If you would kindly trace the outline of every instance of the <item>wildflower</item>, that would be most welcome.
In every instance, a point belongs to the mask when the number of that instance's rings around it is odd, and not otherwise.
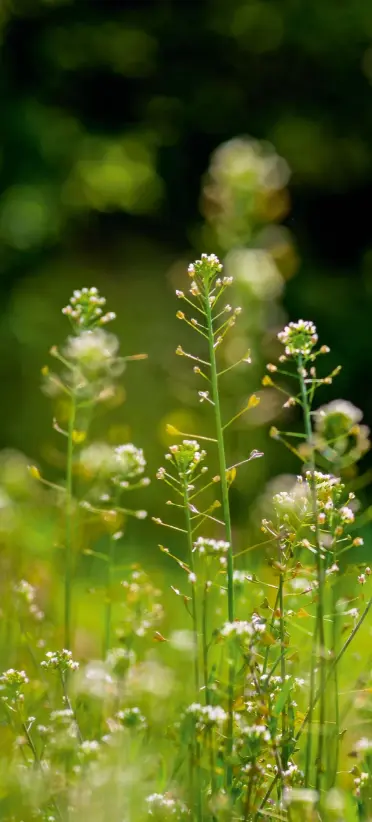
[[[114,448],[115,462],[117,473],[117,479],[119,480],[136,478],[144,472],[146,465],[146,461],[143,454],[143,450],[134,446],[133,444],[128,443]]]
[[[285,347],[285,353],[287,357],[300,355],[305,357],[309,356],[318,340],[317,330],[314,324],[310,321],[299,320],[298,322],[292,322],[284,328],[284,330],[278,334],[278,339]]]
[[[182,819],[189,814],[189,811],[184,803],[167,793],[164,794],[154,793],[146,797],[146,801],[148,809],[148,815],[156,817],[159,821],[166,818],[171,817],[176,820]]]
[[[228,637],[247,638],[264,632],[266,628],[266,624],[258,615],[254,614],[250,622],[241,620],[237,620],[233,622],[226,622],[223,626],[220,631],[221,636]]]
[[[106,299],[99,294],[97,288],[92,287],[74,291],[68,305],[62,309],[62,313],[69,318],[74,329],[78,333],[83,329],[91,329],[101,325],[107,324],[116,318],[115,312],[109,312],[103,315],[103,308],[106,303]]]
[[[121,726],[129,729],[138,730],[145,730],[147,727],[147,723],[146,719],[138,707],[132,707],[124,710],[120,711],[115,714],[115,718],[119,721]]]
[[[60,651],[50,651],[46,653],[46,659],[40,663],[43,668],[51,670],[58,670],[62,674],[66,673],[68,670],[75,671],[79,668],[79,663],[73,660],[71,651],[64,649]]]
[[[186,714],[194,717],[196,722],[196,726],[200,731],[215,726],[221,726],[227,721],[227,713],[220,705],[205,705],[203,706],[199,703],[193,703],[186,709]]]
[[[208,285],[215,276],[221,272],[223,267],[218,258],[215,254],[208,255],[203,253],[200,259],[189,265],[188,272],[190,276],[196,279],[200,277],[201,281],[207,285]]]
[[[82,331],[78,336],[68,337],[67,341],[63,349],[63,353],[66,358],[76,364],[87,374],[92,376],[103,371],[109,371],[111,374],[115,365],[115,376],[123,371],[124,367],[124,363],[118,361],[117,356],[119,345],[118,339],[115,335],[111,334],[100,328],[95,329]]]
[[[315,427],[315,440],[318,450],[331,462],[342,460],[342,464],[349,464],[358,460],[370,448],[369,429],[366,425],[359,425],[363,415],[361,410],[348,401],[339,399],[322,406],[314,413]]]
[[[17,702],[23,700],[23,693],[24,687],[30,682],[24,670],[19,671],[11,668],[4,672],[0,677],[0,692],[1,698],[5,701]]]
[[[230,545],[229,543],[221,540],[217,540],[209,539],[203,537],[199,537],[196,541],[193,546],[193,551],[202,556],[212,557],[214,556],[219,557],[228,553]]]
[[[343,523],[349,524],[354,522],[355,518],[354,514],[350,507],[346,506],[343,506],[340,510],[341,519]]]
[[[171,445],[169,451],[170,451],[169,458],[175,465],[181,478],[191,477],[197,467],[204,459],[206,455],[206,452],[200,449],[199,443],[195,440],[185,440],[179,445]]]

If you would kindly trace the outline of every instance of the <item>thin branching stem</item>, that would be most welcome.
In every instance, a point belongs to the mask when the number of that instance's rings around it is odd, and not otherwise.
[[[211,367],[211,383],[212,397],[214,404],[214,412],[221,483],[222,509],[227,541],[229,545],[227,556],[227,583],[228,605],[228,618],[231,623],[234,619],[234,602],[232,534],[227,475],[227,469],[223,429],[220,404],[218,378],[214,339],[212,311],[209,297],[208,286],[205,284],[205,310],[207,321],[210,363]],[[233,707],[234,685],[234,671],[232,666],[229,666],[229,682],[227,752],[228,759],[227,772],[227,787],[231,788],[232,780],[231,758],[233,747]]]
[[[198,622],[197,609],[195,579],[193,545],[193,534],[191,517],[190,513],[189,488],[187,478],[184,479],[184,507],[188,549],[188,560],[191,576],[191,610],[193,626],[194,650],[194,670],[196,701],[198,701],[200,689],[199,656]],[[200,761],[200,744],[197,738],[197,732],[195,732],[196,780],[196,816],[197,822],[202,822],[203,818],[201,776]]]
[[[310,477],[310,485],[315,532],[316,548],[318,593],[317,612],[319,652],[320,692],[319,717],[319,726],[316,767],[315,789],[320,791],[322,781],[324,741],[326,717],[326,691],[325,687],[326,675],[326,649],[324,619],[324,598],[325,576],[324,561],[322,560],[319,528],[318,523],[318,511],[314,473],[315,467],[312,426],[311,419],[311,408],[305,382],[305,374],[302,355],[298,355],[298,370],[301,392],[305,431],[310,451],[309,463]],[[315,665],[315,655],[312,655],[312,665]]]
[[[67,460],[66,477],[66,494],[65,511],[66,515],[65,536],[65,583],[64,606],[64,640],[65,648],[71,649],[71,606],[72,584],[72,556],[73,502],[73,454],[74,442],[73,438],[76,414],[76,402],[73,396],[71,403],[68,431]]]

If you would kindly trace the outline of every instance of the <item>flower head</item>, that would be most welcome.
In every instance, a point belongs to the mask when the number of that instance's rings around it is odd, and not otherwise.
[[[45,660],[40,663],[43,668],[51,670],[58,670],[61,674],[65,674],[68,670],[75,671],[79,668],[79,663],[72,658],[72,652],[66,649],[62,649],[61,651],[47,651]]]
[[[106,299],[100,295],[96,287],[86,288],[85,287],[80,290],[75,290],[67,306],[62,309],[62,313],[68,316],[75,331],[79,333],[83,329],[90,329],[104,325],[116,318],[115,312],[109,312],[103,315],[103,308],[106,303]]]
[[[0,677],[0,693],[3,700],[6,701],[16,702],[23,699],[23,693],[24,687],[30,682],[24,670],[19,671],[11,668],[4,672]]]
[[[218,258],[215,254],[208,255],[203,253],[200,259],[189,265],[188,272],[191,277],[195,278],[194,287],[197,287],[198,278],[208,286],[214,278],[221,272],[223,267]]]
[[[339,399],[322,406],[314,413],[315,427],[315,437],[317,449],[331,462],[340,462],[344,465],[350,464],[358,460],[370,448],[369,433],[369,427],[360,424],[363,415],[361,410],[348,401]]]
[[[292,356],[295,357],[299,355],[306,357],[310,355],[318,340],[317,330],[314,324],[310,321],[299,320],[299,321],[289,323],[278,335],[278,339],[285,347],[285,353],[288,357]]]
[[[118,338],[114,335],[107,332],[101,328],[93,328],[95,329],[84,330],[76,336],[69,336],[63,350],[64,356],[82,369],[84,373],[93,375],[100,372],[111,371],[114,365],[116,374],[123,370],[124,364],[118,362],[117,355],[119,344]]]
[[[191,477],[197,467],[204,459],[206,455],[206,452],[200,449],[199,443],[195,440],[183,440],[182,444],[170,446],[168,458],[175,464],[180,477]]]

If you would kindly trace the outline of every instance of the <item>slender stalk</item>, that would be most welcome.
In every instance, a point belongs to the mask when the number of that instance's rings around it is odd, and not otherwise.
[[[334,659],[326,676],[325,685],[327,685],[335,670],[363,623],[372,607],[372,597],[371,597],[357,623],[346,641]],[[321,696],[321,689],[318,689],[315,695],[293,740],[294,745],[298,742],[305,728],[309,721],[309,719]],[[256,822],[261,816],[262,811],[280,777],[278,772],[270,784],[252,821]]]
[[[195,582],[191,580],[191,608],[193,624],[194,650],[194,669],[196,701],[198,700],[200,689],[199,660],[198,623],[195,586]],[[193,535],[190,509],[189,492],[187,480],[185,480],[183,490],[188,549],[188,557],[190,572],[194,575]],[[201,777],[200,762],[200,756],[201,752],[196,731],[195,734],[196,782],[196,816],[197,822],[202,822],[203,818]]]
[[[207,285],[205,285],[204,299],[208,333],[209,354],[210,362],[210,372],[212,399],[214,404],[214,411],[218,454],[221,483],[222,509],[227,541],[229,545],[227,557],[227,583],[228,605],[228,621],[233,622],[234,616],[233,555],[231,522],[227,476],[227,470],[223,429],[220,404],[218,380],[212,312]],[[231,788],[232,782],[232,775],[231,758],[233,747],[233,711],[234,689],[234,669],[230,664],[229,669],[228,700],[227,758],[227,789]]]
[[[105,608],[104,627],[103,650],[103,658],[105,659],[110,648],[111,640],[111,630],[112,608],[111,593],[113,569],[115,542],[111,533],[110,535],[108,549],[106,583],[106,597]]]
[[[334,728],[334,761],[329,788],[334,787],[337,777],[339,753],[340,741],[340,719],[339,698],[338,675],[338,668],[336,664],[333,672],[334,686],[334,692],[333,696],[334,702],[335,730]],[[338,621],[336,609],[337,601],[337,583],[335,583],[335,587],[333,589],[333,611],[332,634],[332,651],[334,657],[337,651],[338,637]]]
[[[313,707],[315,688],[315,662],[314,662],[317,637],[318,624],[316,620],[312,644],[311,659],[310,679],[309,708],[308,731],[306,745],[305,765],[304,774],[304,781],[305,789],[309,787],[310,772],[311,766],[312,742],[312,729]]]
[[[298,355],[298,370],[301,392],[305,431],[310,450],[309,466],[311,474],[311,480],[310,484],[314,521],[317,552],[316,556],[317,562],[317,570],[318,592],[317,614],[319,649],[320,689],[319,722],[315,786],[316,790],[320,791],[323,769],[323,757],[326,714],[326,692],[325,688],[326,678],[326,661],[325,654],[326,648],[324,622],[324,592],[325,578],[324,563],[321,556],[316,491],[314,476],[315,466],[314,453],[312,439],[311,408],[305,382],[303,360],[301,355]],[[314,656],[312,663],[314,665]]]
[[[249,780],[247,788],[245,801],[244,806],[244,822],[248,822],[249,817],[251,808],[251,800],[253,787],[254,769],[254,763],[251,763],[251,771]]]
[[[213,322],[211,306],[209,300],[209,295],[206,285],[205,302],[205,309],[208,331],[209,352],[211,372],[211,389],[214,408],[217,443],[221,482],[222,505],[223,517],[225,523],[226,537],[229,544],[229,549],[227,557],[228,619],[233,622],[234,619],[233,565],[232,534],[227,477],[226,474],[227,469],[225,451],[225,447],[221,413],[219,393],[216,357],[214,343]]]
[[[198,640],[198,623],[196,599],[195,583],[191,581],[191,606],[193,626],[194,648],[194,672],[195,682],[196,698],[198,701],[200,686]],[[187,481],[184,482],[184,505],[186,525],[188,549],[188,560],[191,574],[195,574],[194,567],[193,542],[193,537],[188,488]]]
[[[60,671],[60,677],[63,691],[64,701],[74,720],[75,725],[78,738],[81,745],[83,741],[83,738],[78,721],[77,720],[76,713],[73,708],[71,702],[68,692],[66,678],[65,674]]]
[[[111,634],[112,612],[112,607],[111,590],[112,586],[115,557],[115,546],[116,542],[114,538],[114,534],[110,531],[107,557],[106,580],[106,598],[104,624],[103,651],[103,658],[105,658],[111,646]],[[119,505],[119,501],[120,494],[116,494],[116,498],[114,500],[114,509]]]
[[[282,688],[285,684],[286,668],[285,639],[284,605],[284,600],[283,596],[284,590],[284,584],[283,575],[281,572],[279,583],[279,597],[280,619],[280,633],[281,655],[281,672]],[[281,749],[282,753],[281,757],[282,763],[282,770],[286,770],[288,757],[287,732],[287,712],[286,705],[284,705],[282,711],[282,740]]]
[[[207,630],[207,604],[208,590],[206,582],[204,585],[203,599],[202,618],[202,635],[203,657],[203,669],[204,683],[206,705],[210,705],[209,677],[208,668],[208,653]]]
[[[67,462],[66,477],[66,514],[65,537],[65,581],[64,604],[64,640],[65,648],[70,650],[71,646],[71,605],[72,583],[72,502],[73,480],[73,450],[74,446],[73,437],[76,413],[76,404],[74,396],[71,402],[71,408],[68,429]]]

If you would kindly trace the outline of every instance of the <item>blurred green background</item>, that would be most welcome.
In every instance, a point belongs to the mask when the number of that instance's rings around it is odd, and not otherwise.
[[[235,412],[252,390],[259,390],[265,364],[277,356],[276,334],[288,317],[311,319],[318,325],[320,341],[330,345],[329,370],[340,362],[344,367],[336,383],[320,394],[319,403],[342,396],[362,407],[367,425],[372,415],[370,320],[372,304],[372,4],[367,0],[131,0],[0,0],[1,96],[0,177],[0,346],[2,369],[0,447],[18,449],[43,465],[50,477],[64,466],[60,440],[51,425],[53,409],[40,390],[40,369],[48,360],[49,346],[62,342],[69,329],[61,312],[73,288],[96,284],[118,315],[114,330],[120,336],[123,354],[148,352],[148,361],[129,364],[125,376],[126,402],[95,424],[95,435],[118,441],[131,439],[145,451],[153,478],[169,440],[164,432],[166,422],[207,431],[207,410],[198,404],[196,379],[175,352],[178,342],[190,350],[196,342],[176,320],[174,289],[185,287],[187,263],[205,251],[219,254],[236,278],[236,293],[230,298],[245,308],[227,348],[226,363],[251,347],[253,366],[226,381],[225,406]],[[250,513],[262,505],[256,499],[274,475],[298,471],[296,461],[266,435],[271,424],[296,425],[293,412],[282,413],[280,399],[267,389],[260,407],[231,431],[230,458],[247,456],[251,448],[263,448],[266,457],[241,471],[232,499],[234,518],[245,542]],[[164,515],[164,488],[155,482],[139,502],[154,515]],[[159,535],[151,522],[134,528],[148,546],[155,546]],[[367,454],[362,471],[372,464]]]

